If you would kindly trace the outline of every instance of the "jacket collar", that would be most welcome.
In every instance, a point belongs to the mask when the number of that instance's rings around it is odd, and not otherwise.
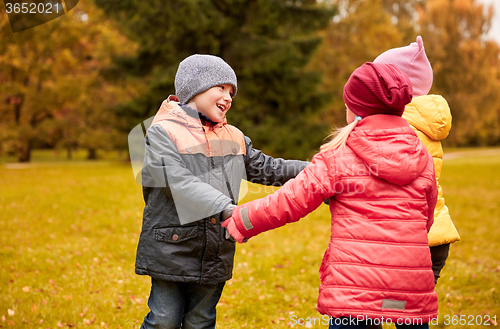
[[[195,110],[185,105],[179,103],[177,97],[174,95],[170,95],[167,99],[163,101],[151,125],[165,120],[178,122],[188,127],[195,128],[203,127],[206,129],[212,130],[217,128],[221,128],[228,123],[226,119],[218,123],[215,123],[209,120],[205,116],[201,115]]]

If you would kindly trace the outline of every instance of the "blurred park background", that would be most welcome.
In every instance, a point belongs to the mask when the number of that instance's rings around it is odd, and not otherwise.
[[[75,8],[51,22],[13,34],[4,7],[0,6],[0,212],[0,327],[20,328],[138,328],[148,310],[149,278],[134,275],[133,266],[144,206],[140,186],[136,184],[128,158],[127,136],[132,128],[154,115],[162,101],[174,91],[173,80],[179,61],[194,53],[208,53],[221,56],[233,67],[238,77],[238,91],[227,120],[253,139],[254,146],[276,157],[310,159],[333,127],[345,125],[345,109],[341,91],[352,70],[390,48],[406,46],[421,35],[435,75],[431,93],[445,96],[453,113],[453,128],[444,145],[446,156],[442,176],[444,195],[462,240],[452,246],[450,258],[436,289],[440,299],[440,328],[464,328],[472,325],[446,324],[444,316],[479,316],[483,325],[494,326],[500,321],[500,174],[500,91],[500,36],[490,32],[498,19],[488,1],[470,0],[316,0],[150,0],[80,0]],[[323,206],[300,222],[256,238],[238,247],[233,280],[228,282],[218,309],[218,328],[287,328],[294,324],[291,317],[312,319],[321,317],[314,309],[319,285],[318,270],[330,233],[328,208]],[[253,186],[246,201],[273,191]]]
[[[484,146],[499,145],[500,138],[500,45],[489,32],[493,22],[494,8],[477,0],[336,0],[179,0],[120,0],[83,1],[62,17],[28,30],[13,34],[5,10],[0,11],[0,155],[9,155],[21,162],[29,162],[34,149],[52,149],[66,153],[69,159],[75,150],[86,149],[89,160],[98,157],[100,151],[121,150],[126,158],[128,132],[139,123],[154,115],[162,101],[174,92],[173,81],[179,61],[194,53],[208,53],[221,56],[233,67],[238,77],[239,90],[227,119],[250,137],[258,147],[275,156],[306,159],[314,154],[332,127],[345,125],[342,88],[352,71],[366,61],[371,61],[386,49],[408,45],[421,35],[434,71],[434,82],[431,93],[443,95],[448,101],[453,114],[453,129],[444,143],[445,147]]]

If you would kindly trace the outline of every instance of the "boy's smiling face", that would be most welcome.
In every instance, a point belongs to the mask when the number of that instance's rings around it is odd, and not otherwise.
[[[214,122],[221,122],[225,118],[226,112],[230,109],[232,102],[232,96],[234,93],[233,86],[228,84],[221,85],[215,86],[206,91],[197,95],[191,99],[190,103],[195,103],[197,111],[198,111],[207,117]]]

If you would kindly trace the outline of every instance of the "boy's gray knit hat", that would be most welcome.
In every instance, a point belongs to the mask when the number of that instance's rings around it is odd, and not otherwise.
[[[175,78],[175,93],[181,103],[185,104],[195,96],[215,86],[226,84],[232,85],[234,89],[233,97],[237,91],[237,80],[235,72],[222,58],[216,56],[195,54],[184,59],[179,65]]]

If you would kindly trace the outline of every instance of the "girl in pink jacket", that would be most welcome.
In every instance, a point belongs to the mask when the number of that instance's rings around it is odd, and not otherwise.
[[[320,313],[330,315],[330,328],[365,328],[370,324],[395,323],[397,328],[428,328],[428,322],[437,317],[438,301],[434,288],[434,279],[427,235],[433,222],[437,191],[433,160],[409,124],[401,117],[405,107],[412,99],[412,86],[407,76],[393,65],[366,63],[353,72],[344,88],[344,98],[347,108],[347,126],[337,131],[331,141],[322,146],[321,150],[301,173],[272,195],[235,207],[231,217],[222,224],[239,242],[263,232],[297,221],[317,208],[325,199],[329,199],[331,218],[331,237],[320,268],[320,284],[317,308]]]

